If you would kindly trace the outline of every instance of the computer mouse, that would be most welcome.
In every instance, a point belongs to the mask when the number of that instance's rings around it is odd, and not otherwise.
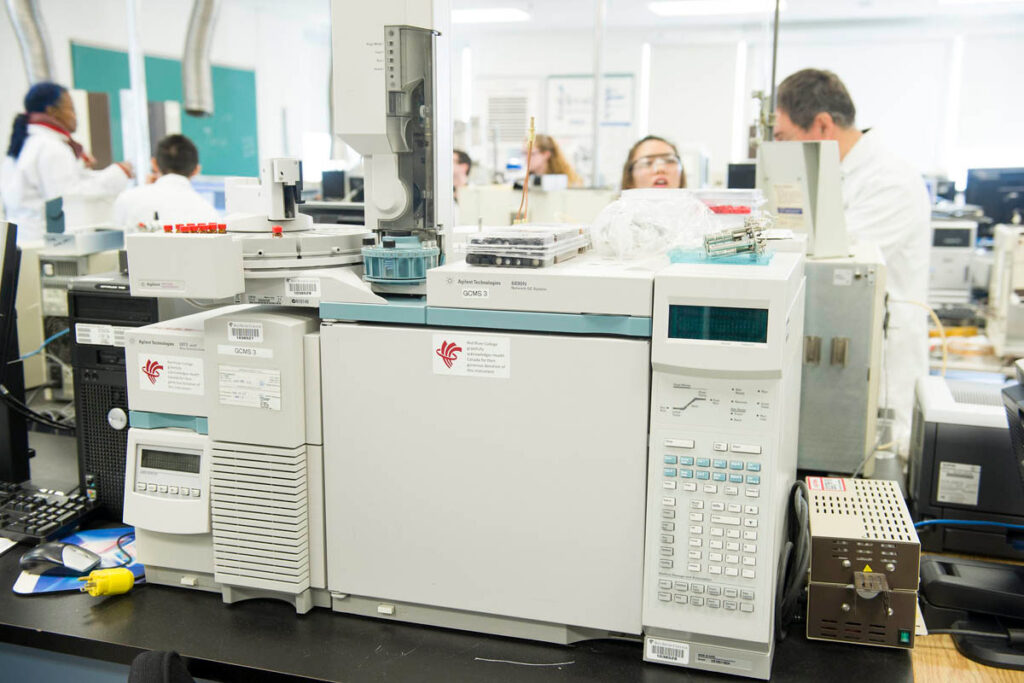
[[[89,550],[76,545],[59,542],[49,542],[40,545],[24,554],[20,559],[20,570],[35,574],[44,574],[54,576],[79,576],[87,573],[99,565],[101,561],[100,556]]]

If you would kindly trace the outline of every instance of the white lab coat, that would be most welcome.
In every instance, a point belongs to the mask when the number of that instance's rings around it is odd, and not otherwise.
[[[217,211],[201,196],[196,192],[188,178],[177,174],[167,174],[158,178],[154,183],[130,189],[122,193],[117,199],[114,205],[114,216],[115,224],[130,232],[137,230],[140,223],[147,224],[154,220],[154,213],[158,214],[158,224],[214,222],[219,218]]]
[[[0,174],[0,186],[7,220],[18,225],[18,243],[22,244],[41,240],[45,231],[45,202],[58,197],[74,196],[89,197],[113,197],[127,186],[128,176],[116,163],[100,171],[89,170],[75,155],[63,134],[45,126],[29,123],[27,138],[17,160],[5,156]]]
[[[885,148],[875,132],[867,131],[854,145],[841,162],[842,188],[846,224],[851,241],[873,242],[880,248],[887,264],[887,292],[890,298],[889,333],[885,344],[883,384],[880,395],[895,412],[894,437],[905,452],[909,438],[916,377],[928,374],[927,312],[922,307],[898,302],[907,301],[927,302],[928,291],[930,240],[930,204],[925,184],[920,172]]]

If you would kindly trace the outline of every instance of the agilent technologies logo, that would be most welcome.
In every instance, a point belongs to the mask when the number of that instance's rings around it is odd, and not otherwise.
[[[148,360],[142,368],[142,372],[146,375],[152,384],[156,384],[157,379],[160,377],[161,371],[165,368],[154,360]]]
[[[462,351],[462,348],[458,346],[453,342],[443,342],[439,349],[435,350],[436,354],[443,360],[447,368],[451,369],[454,362],[458,359],[457,353]]]

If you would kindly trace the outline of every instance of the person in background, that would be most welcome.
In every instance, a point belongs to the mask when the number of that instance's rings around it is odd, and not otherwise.
[[[468,178],[472,168],[472,158],[464,151],[455,149],[453,152],[453,198],[457,203],[459,189],[468,184]]]
[[[527,166],[531,175],[537,177],[550,174],[562,174],[568,176],[568,185],[573,188],[582,186],[582,180],[565,157],[556,141],[551,136],[543,134],[536,134],[531,154],[527,162]],[[528,148],[524,147],[522,153],[524,158],[528,155]]]
[[[190,179],[201,171],[197,148],[188,137],[174,133],[163,138],[158,144],[151,162],[153,174],[151,183],[128,190],[119,196],[114,205],[115,224],[131,232],[153,221],[163,224],[218,221],[218,212],[193,189]]]
[[[686,188],[685,173],[676,147],[665,139],[657,136],[649,135],[636,142],[630,150],[623,168],[621,186],[623,190],[649,188]]]
[[[132,164],[122,161],[100,171],[91,170],[93,160],[71,136],[77,128],[77,117],[69,92],[62,86],[48,82],[40,82],[30,88],[24,99],[25,112],[17,115],[13,123],[10,141],[0,174],[0,191],[8,220],[18,225],[18,242],[23,244],[42,239],[45,232],[45,202],[58,197],[70,196],[93,197],[114,197],[124,189],[133,175]]]
[[[886,286],[890,312],[885,354],[887,373],[883,390],[895,415],[894,437],[905,450],[909,437],[915,383],[918,377],[928,374],[927,327],[926,314],[919,306],[905,302],[925,302],[928,294],[930,240],[930,204],[926,187],[920,172],[888,150],[873,131],[855,127],[855,108],[847,89],[837,75],[829,71],[806,69],[788,76],[778,88],[774,137],[781,141],[808,140],[835,140],[838,144],[846,227],[851,240],[874,243],[881,249],[888,267]]]

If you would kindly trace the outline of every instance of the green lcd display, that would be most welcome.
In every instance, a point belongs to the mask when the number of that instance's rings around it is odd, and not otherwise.
[[[723,307],[679,305],[669,305],[668,338],[759,343],[766,343],[768,328],[768,310],[755,308]]]
[[[144,468],[164,470],[195,474],[200,474],[200,454],[174,452],[151,449],[142,449],[140,466]]]

